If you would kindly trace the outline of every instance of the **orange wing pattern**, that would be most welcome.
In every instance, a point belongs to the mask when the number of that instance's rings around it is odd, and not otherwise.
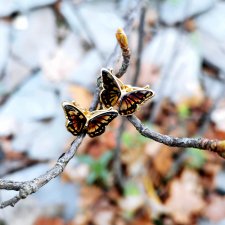
[[[113,106],[117,103],[121,96],[121,90],[119,85],[116,80],[116,79],[108,70],[104,69],[102,69],[102,75],[101,73],[103,89],[100,94],[100,98],[102,103],[103,103],[106,108],[109,108]]]
[[[116,116],[117,118],[118,112],[115,110],[111,110],[110,108],[110,111],[106,111],[95,116],[88,121],[88,125],[87,132],[91,138],[92,137],[98,136],[105,132],[105,128]]]
[[[62,104],[67,121],[66,122],[66,127],[69,132],[76,136],[80,134],[84,128],[87,121],[87,119],[83,113],[76,107],[72,104],[67,102],[63,102]]]
[[[123,115],[124,116],[130,115],[134,113],[138,107],[138,106],[142,104],[154,96],[154,92],[152,90],[148,89],[140,88],[140,89],[129,92],[123,95],[120,102],[119,107],[119,114]]]
[[[66,127],[69,132],[76,136],[77,135],[81,134],[83,130],[87,131],[88,135],[91,137],[93,137],[101,135],[105,131],[105,127],[116,117],[117,117],[118,113],[117,111],[111,108],[107,110],[97,110],[92,112],[88,112],[86,118],[86,115],[77,107],[75,105],[68,102],[63,102],[63,104],[62,104],[66,118]]]

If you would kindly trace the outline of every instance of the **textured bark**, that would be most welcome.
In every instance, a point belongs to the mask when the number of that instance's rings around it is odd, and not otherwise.
[[[203,150],[207,150],[215,152],[221,156],[221,157],[225,158],[225,141],[211,140],[204,138],[184,138],[174,137],[166,135],[161,134],[151,130],[145,127],[144,126],[138,118],[133,115],[131,116],[127,116],[127,118],[134,126],[140,134],[146,137],[169,146],[174,147],[193,148],[197,148]]]

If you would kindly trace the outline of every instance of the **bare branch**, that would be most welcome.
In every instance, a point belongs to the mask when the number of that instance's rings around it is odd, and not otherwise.
[[[119,28],[116,33],[116,37],[122,51],[123,60],[122,65],[120,69],[116,75],[119,78],[123,76],[123,74],[125,74],[129,65],[130,59],[130,52],[128,44],[128,40],[126,35],[123,29]]]
[[[146,8],[144,5],[141,9],[140,15],[140,19],[138,33],[138,47],[137,54],[136,65],[136,69],[133,79],[132,83],[134,86],[137,82],[140,71],[141,65],[141,57],[143,46],[144,30],[144,25],[146,12]]]
[[[33,180],[22,182],[17,182],[4,180],[0,179],[0,189],[18,191],[19,193],[12,198],[8,200],[1,203],[0,204],[0,209],[4,208],[8,206],[13,206],[22,199],[23,199],[32,194],[36,192],[43,186],[48,183],[48,182],[62,173],[67,164],[74,156],[85,135],[85,133],[80,134],[82,135],[77,136],[77,137],[71,145],[71,148],[64,154],[59,158],[53,168],[52,168],[43,174],[38,177],[33,179]],[[97,86],[94,96],[90,109],[90,111],[92,111],[96,109],[99,102],[99,89]],[[120,38],[120,46],[123,54],[127,61],[128,59],[128,54],[130,58],[129,52],[128,43],[127,46],[122,45],[122,43],[126,43],[121,40]],[[123,33],[121,37],[123,38],[127,36]],[[125,70],[126,70],[129,64],[126,60],[127,66]],[[120,75],[122,76],[125,72],[123,67],[123,69],[124,73]],[[127,41],[127,39],[124,40]]]
[[[124,186],[125,180],[124,176],[122,172],[121,157],[121,138],[125,128],[125,124],[126,120],[123,118],[122,118],[120,126],[117,132],[116,143],[116,147],[114,151],[113,166],[114,174],[115,178],[115,182],[120,191],[122,191]]]
[[[22,186],[25,182],[19,182],[11,181],[1,180],[0,178],[0,189],[11,190],[19,191]]]
[[[204,138],[184,138],[174,137],[166,135],[161,134],[151,130],[145,127],[144,126],[138,118],[133,115],[131,116],[127,116],[127,118],[134,126],[138,131],[141,134],[146,137],[156,141],[172,147],[181,147],[188,148],[186,147],[196,148],[204,150],[207,150],[215,152],[221,156],[221,157],[225,158],[225,140],[220,141],[218,140],[211,140]]]
[[[80,134],[82,135],[78,136],[72,144],[70,149],[61,157],[58,159],[54,167],[46,172],[40,176],[30,181],[22,182],[16,182],[10,181],[0,180],[0,189],[12,190],[19,191],[19,194],[8,200],[0,204],[0,209],[9,206],[14,206],[17,202],[38,191],[42,186],[46,184],[51,180],[61,174],[69,161],[73,158],[78,148],[82,141],[85,136],[85,134]]]

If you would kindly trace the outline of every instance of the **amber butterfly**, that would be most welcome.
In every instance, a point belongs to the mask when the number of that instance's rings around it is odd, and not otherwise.
[[[75,102],[69,103],[71,102],[63,102],[62,105],[66,118],[66,127],[69,132],[76,136],[80,134],[84,131],[86,131],[89,136],[92,137],[98,136],[105,132],[105,127],[116,117],[117,117],[118,113],[117,111],[110,108],[106,110],[99,110],[93,111],[91,112],[85,109],[80,108]]]
[[[106,69],[102,69],[101,74],[101,87],[102,89],[100,93],[100,99],[106,108],[110,108],[118,103],[118,104],[119,109],[118,110],[121,115],[125,116],[133,114],[138,108],[141,105],[154,96],[154,92],[152,91],[148,85],[142,88],[123,84],[121,80],[114,76],[111,71]]]

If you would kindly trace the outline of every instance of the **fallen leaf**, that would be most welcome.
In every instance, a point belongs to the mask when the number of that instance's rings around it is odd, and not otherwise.
[[[128,196],[120,200],[119,204],[122,210],[130,212],[134,212],[141,208],[144,204],[144,200],[142,195],[139,195],[135,196]]]
[[[202,195],[202,188],[200,185],[199,177],[198,177],[197,173],[191,170],[184,170],[180,178],[174,179],[171,183],[169,194],[169,198],[167,200],[165,205],[167,206],[170,213],[175,222],[181,224],[192,224],[192,216],[197,214],[201,212],[203,210],[205,203],[203,200]]]
[[[87,164],[83,163],[79,163],[78,165],[72,167],[68,166],[65,168],[64,173],[63,172],[61,176],[63,180],[63,181],[68,182],[72,182],[76,183],[80,182],[81,183],[85,181],[86,181],[87,177],[89,173],[89,166]]]
[[[212,195],[209,200],[209,203],[205,209],[203,213],[205,217],[209,219],[209,220],[214,222],[218,222],[223,219],[225,218],[225,198],[224,196]]]
[[[42,217],[38,218],[34,224],[35,225],[65,225],[65,224],[61,218],[49,218]]]
[[[93,210],[93,221],[95,225],[109,225],[114,224],[114,222],[116,215],[116,207],[112,206],[106,198],[103,198],[99,201],[98,202]]]
[[[72,99],[74,99],[75,102],[82,108],[84,108],[89,109],[92,99],[92,94],[87,89],[82,87],[78,85],[70,85],[69,88],[69,93]]]
[[[171,147],[165,146],[162,145],[160,151],[155,156],[153,160],[153,164],[157,172],[162,176],[166,176],[168,173],[173,163],[173,159],[172,158],[173,152],[171,151]]]
[[[82,187],[78,201],[79,208],[84,210],[90,207],[94,206],[98,199],[102,196],[103,192],[99,187],[95,186],[91,185],[93,186],[82,186]]]

